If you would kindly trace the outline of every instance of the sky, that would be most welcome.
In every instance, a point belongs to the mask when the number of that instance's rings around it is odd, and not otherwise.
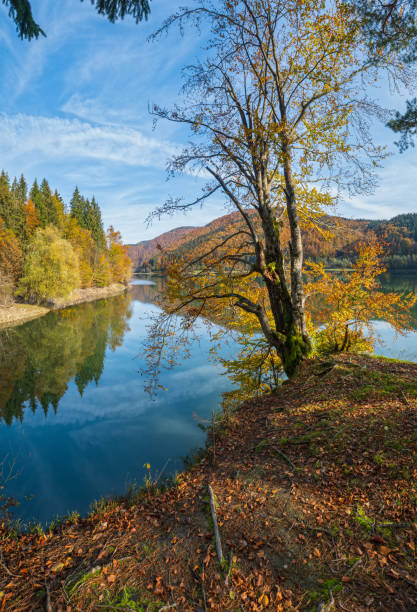
[[[136,25],[131,18],[112,24],[98,14],[88,1],[68,0],[31,0],[36,20],[49,36],[28,42],[20,40],[4,6],[0,4],[0,166],[12,177],[23,172],[29,183],[46,177],[52,188],[57,188],[67,203],[76,185],[86,197],[95,196],[101,206],[105,228],[111,224],[121,231],[125,242],[133,243],[150,238],[175,227],[187,225],[202,225],[226,212],[220,195],[211,203],[188,214],[162,218],[149,227],[144,223],[148,214],[170,196],[192,198],[202,186],[204,179],[188,175],[167,180],[166,163],[187,141],[188,135],[180,125],[159,122],[155,129],[148,108],[154,103],[169,106],[178,101],[181,82],[181,69],[201,55],[202,35],[194,32],[182,37],[176,32],[154,42],[148,42],[148,37],[184,0],[152,0],[150,20]],[[354,218],[389,218],[402,212],[417,212],[417,150],[412,149],[400,155],[394,144],[395,135],[381,124],[374,128],[376,142],[387,146],[393,153],[378,172],[379,184],[372,195],[345,197],[338,206],[337,213]],[[381,90],[377,94],[400,108],[404,108],[404,98]]]

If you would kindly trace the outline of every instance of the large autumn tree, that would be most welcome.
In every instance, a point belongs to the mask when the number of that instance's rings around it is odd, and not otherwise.
[[[67,298],[73,290],[80,286],[79,271],[79,263],[75,252],[70,242],[61,237],[58,229],[51,225],[44,228],[38,228],[35,232],[29,246],[28,253],[23,266],[23,275],[20,279],[17,294],[25,298],[32,303],[39,303],[59,297]]]
[[[188,210],[194,206],[204,206],[210,196],[222,194],[229,209],[235,210],[239,219],[233,232],[215,234],[211,244],[200,246],[186,262],[171,262],[168,298],[163,305],[164,314],[151,333],[155,353],[166,346],[166,341],[157,341],[158,335],[170,334],[167,318],[183,314],[183,329],[189,329],[200,314],[210,317],[232,313],[232,318],[254,321],[270,347],[278,354],[287,375],[291,376],[311,347],[306,321],[303,279],[303,248],[301,230],[303,224],[316,223],[324,206],[332,203],[339,189],[356,190],[372,185],[372,171],[382,153],[373,145],[366,118],[377,109],[365,96],[366,83],[377,76],[375,62],[366,62],[360,31],[345,3],[335,0],[325,3],[320,0],[222,0],[218,2],[199,0],[193,8],[181,10],[169,19],[159,34],[176,24],[180,26],[209,27],[213,33],[205,61],[188,68],[184,105],[169,109],[154,106],[153,112],[159,117],[191,128],[192,142],[171,163],[171,172],[196,172],[209,178],[201,194],[193,202],[169,199],[154,215]],[[388,55],[379,59],[378,68],[391,68]],[[288,218],[289,232],[284,242],[283,219]]]

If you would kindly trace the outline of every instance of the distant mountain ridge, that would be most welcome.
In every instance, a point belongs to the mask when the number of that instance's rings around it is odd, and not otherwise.
[[[176,242],[186,237],[188,233],[197,228],[191,226],[184,226],[171,230],[160,235],[153,239],[138,242],[138,243],[128,245],[128,254],[132,261],[135,269],[139,269],[148,263],[150,259],[160,251],[160,248],[167,249]]]
[[[324,229],[329,230],[333,237],[329,240],[324,239],[320,231],[313,229],[304,230],[303,235],[306,260],[322,261],[331,266],[349,266],[354,259],[356,245],[360,242],[369,239],[370,235],[375,235],[386,244],[385,264],[390,268],[410,268],[417,269],[417,213],[409,213],[396,216],[389,220],[348,219],[341,217],[327,215],[321,218],[320,223]],[[202,227],[183,226],[164,233],[153,239],[139,242],[128,246],[128,252],[136,271],[155,271],[164,269],[164,260],[167,254],[184,255],[191,252],[205,240],[212,241],[216,233],[222,234],[243,223],[238,211],[220,217]],[[288,241],[287,235],[288,229],[285,224],[282,231],[283,245]]]

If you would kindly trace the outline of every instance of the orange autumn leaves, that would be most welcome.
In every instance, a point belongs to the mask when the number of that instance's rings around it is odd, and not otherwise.
[[[6,280],[10,280],[14,282],[19,278],[22,272],[22,261],[23,257],[21,248],[17,239],[13,232],[7,228],[2,218],[0,216],[0,281],[3,275]]]
[[[381,261],[384,251],[384,246],[373,237],[368,243],[359,243],[357,249],[358,257],[351,270],[339,274],[325,270],[324,264],[308,263],[306,269],[311,279],[306,286],[306,294],[309,299],[310,309],[317,329],[313,333],[317,349],[321,352],[327,353],[349,351],[363,351],[372,350],[375,338],[374,320],[383,320],[391,324],[399,334],[410,329],[411,318],[410,309],[416,304],[417,296],[413,293],[404,294],[384,291],[379,277],[387,270]]]

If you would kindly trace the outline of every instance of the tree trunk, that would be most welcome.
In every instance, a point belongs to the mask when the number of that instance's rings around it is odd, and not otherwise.
[[[292,285],[294,275],[291,267],[291,293],[290,293],[285,273],[283,256],[280,243],[279,227],[269,206],[264,206],[261,213],[263,230],[265,241],[265,260],[266,268],[263,275],[268,292],[270,305],[274,320],[276,330],[284,340],[275,346],[283,365],[284,370],[288,377],[293,376],[297,367],[309,353],[310,345],[305,326],[304,299],[301,275],[301,301],[300,297],[300,286],[294,293]]]
[[[307,331],[306,327],[304,306],[305,300],[304,296],[302,270],[303,268],[303,248],[301,232],[297,209],[294,181],[292,173],[291,156],[288,144],[285,138],[283,144],[284,166],[285,192],[288,218],[291,236],[290,247],[291,277],[291,289],[292,299],[296,322],[303,336],[307,339]]]

